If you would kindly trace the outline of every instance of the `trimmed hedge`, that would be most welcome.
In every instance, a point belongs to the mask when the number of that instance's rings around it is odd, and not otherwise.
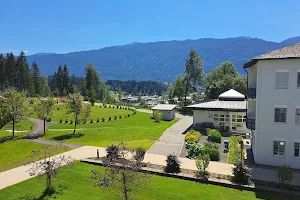
[[[239,163],[244,161],[244,150],[242,153],[242,159],[241,156],[241,148],[239,144],[239,142],[243,141],[243,138],[240,136],[231,136],[229,139],[229,145],[228,158],[228,162],[234,164]]]
[[[217,143],[213,143],[209,142],[207,144],[206,142],[202,148],[202,153],[204,154],[208,154],[210,156],[210,160],[213,161],[218,161],[220,160],[220,156],[219,147]]]
[[[208,135],[208,141],[213,142],[221,143],[222,138],[221,134],[218,130],[214,129],[207,128],[206,130]]]
[[[187,133],[185,137],[185,142],[190,141],[198,142],[201,136],[201,133],[197,131],[193,130],[192,130],[188,132]]]

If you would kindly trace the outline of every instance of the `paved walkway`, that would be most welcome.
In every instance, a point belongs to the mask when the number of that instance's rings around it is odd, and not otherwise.
[[[147,152],[147,153],[154,154],[164,155],[166,156],[170,154],[175,154],[173,155],[179,156],[182,148],[184,145],[184,139],[185,135],[182,133],[185,133],[188,128],[192,125],[193,121],[192,117],[183,117],[176,123],[172,126],[167,129],[159,139],[159,140],[155,142],[152,146]]]
[[[27,118],[31,121],[32,121],[35,125],[34,129],[32,133],[26,135],[27,138],[36,138],[40,135],[42,135],[44,131],[44,124],[43,120],[31,118]],[[55,123],[53,122],[46,122],[46,126],[45,128],[46,128],[51,125]]]
[[[30,141],[41,144],[49,145],[53,145],[57,146],[70,148],[75,149],[83,146],[81,145],[75,144],[71,144],[59,142],[52,141],[48,140],[38,139],[31,139],[33,140],[28,140]]]
[[[29,175],[28,170],[30,169],[30,165],[27,165],[19,167],[0,173],[0,190],[10,186],[32,178],[33,177]],[[99,156],[101,157],[106,156],[105,148],[100,147],[88,146],[84,146],[67,152],[65,152],[60,155],[71,156],[73,160],[78,160],[91,157],[96,157],[97,153],[97,149],[99,149]],[[219,163],[215,162],[211,162],[207,170],[211,173],[215,173],[227,175],[232,175],[231,170],[233,166],[229,164]],[[145,157],[143,162],[159,165],[166,166],[166,156],[162,155],[158,155],[146,153]],[[194,161],[189,159],[183,158],[178,158],[181,162],[181,168],[186,169],[193,170],[197,169]]]

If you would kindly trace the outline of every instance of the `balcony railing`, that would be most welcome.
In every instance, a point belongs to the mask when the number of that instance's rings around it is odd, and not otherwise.
[[[251,130],[255,130],[255,118],[247,116],[246,123],[247,128]]]
[[[251,98],[252,99],[256,99],[256,88],[248,88],[248,99]]]

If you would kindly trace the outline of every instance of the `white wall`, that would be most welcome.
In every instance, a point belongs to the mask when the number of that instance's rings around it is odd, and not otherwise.
[[[257,66],[257,87],[256,110],[256,116],[255,145],[256,149],[254,150],[255,154],[254,156],[256,163],[261,164],[279,166],[285,164],[295,168],[300,168],[300,159],[294,157],[294,141],[300,141],[300,126],[295,124],[295,110],[297,106],[300,106],[300,89],[297,88],[297,72],[300,68],[300,59],[286,59],[284,60],[270,60],[258,61]],[[289,70],[289,84],[288,89],[275,89],[275,78],[276,70]],[[287,106],[287,124],[282,124],[274,123],[274,111],[275,105]],[[285,141],[285,155],[283,156],[273,155],[273,140],[281,140]]]
[[[159,110],[159,112],[163,113],[162,114],[162,116],[163,120],[170,121],[174,119],[175,117],[175,109],[174,109],[170,111]],[[154,116],[154,112],[155,112],[153,109],[153,114]]]

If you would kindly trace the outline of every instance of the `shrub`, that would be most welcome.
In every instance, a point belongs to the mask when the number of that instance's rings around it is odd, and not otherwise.
[[[57,107],[57,110],[59,110],[61,109]]]
[[[72,121],[71,119],[70,124],[73,124],[73,120]]]
[[[160,123],[160,122],[162,119],[162,113],[158,111],[154,111],[153,116],[156,123]],[[133,114],[135,114],[134,112]]]
[[[142,162],[143,158],[144,160],[145,152],[146,152],[145,149],[144,149],[140,147],[138,147],[135,151],[134,159],[139,162]]]
[[[47,122],[51,122],[51,118],[47,118]]]
[[[112,146],[108,146],[106,149],[107,154],[106,157],[109,161],[111,161],[119,158],[119,147],[114,145],[110,145]]]
[[[208,154],[210,156],[210,160],[213,161],[219,161],[220,159],[220,153],[218,148],[214,148],[216,147],[216,142],[215,144],[209,143],[205,143],[203,148],[202,149],[202,153],[204,154]]]
[[[119,116],[119,119],[122,119],[122,116]]]
[[[113,105],[112,108],[115,108]]]
[[[197,131],[192,130],[188,132],[185,137],[185,142],[189,141],[193,141],[198,142],[201,136],[201,133]]]
[[[115,116],[114,119],[115,121],[117,118],[117,116]]]
[[[92,120],[91,118],[90,123],[93,123],[93,119]]]
[[[68,123],[68,120],[66,118],[65,123]]]
[[[100,121],[99,117],[98,119],[97,117],[97,123],[101,122]]]
[[[248,184],[250,179],[250,172],[248,168],[243,164],[242,163],[238,163],[238,165],[237,163],[233,169],[233,174],[232,181],[235,182],[243,184]]]
[[[129,117],[130,117],[130,114],[126,115]]]
[[[166,164],[167,164],[164,170],[167,173],[180,173],[180,162],[177,157],[177,156],[171,154],[167,156]]]
[[[207,180],[207,177],[209,174],[206,169],[208,168],[210,160],[210,156],[208,154],[198,155],[196,162],[195,160],[195,163],[198,170],[195,175],[196,175],[196,178],[202,178],[200,179],[206,178]]]
[[[62,123],[63,120],[61,118],[59,122]]]
[[[105,120],[104,116],[102,119],[102,122],[106,121]]]
[[[279,183],[283,185],[288,184],[293,178],[293,170],[288,166],[284,165],[280,167],[279,167],[277,171],[277,178]]]
[[[109,116],[108,121],[111,121],[111,117],[110,118]]]
[[[187,153],[187,157],[190,158],[195,158],[201,154],[202,146],[201,144],[195,143],[191,145]]]
[[[208,136],[208,141],[214,142],[221,143],[222,137],[219,131],[215,129],[206,128],[208,129],[206,129]]]
[[[110,104],[108,107],[109,108],[111,108]]]

